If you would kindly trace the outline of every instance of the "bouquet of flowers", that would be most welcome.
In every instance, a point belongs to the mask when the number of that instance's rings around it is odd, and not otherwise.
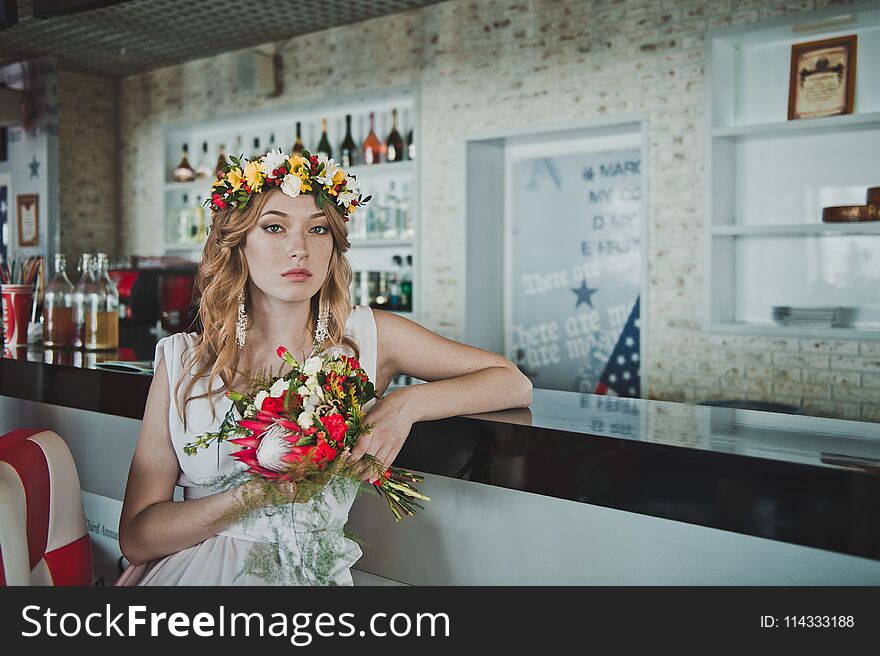
[[[293,369],[283,376],[256,374],[247,391],[226,391],[232,404],[218,431],[205,433],[183,447],[188,456],[212,444],[227,441],[241,448],[230,455],[248,466],[246,470],[222,477],[215,482],[221,489],[251,481],[251,489],[233,518],[240,519],[257,515],[278,516],[277,508],[284,505],[293,513],[293,506],[310,501],[334,482],[346,479],[359,484],[365,466],[378,474],[372,488],[387,502],[396,520],[424,508],[418,501],[430,501],[413,486],[424,478],[406,470],[393,467],[386,470],[381,462],[370,454],[365,454],[362,462],[349,463],[344,457],[373,426],[365,422],[364,406],[378,395],[358,360],[344,355],[313,354],[301,364],[281,345],[276,352]],[[279,482],[293,482],[297,488],[294,503],[280,489]],[[266,568],[253,564],[252,571]],[[291,527],[296,526],[291,513]]]

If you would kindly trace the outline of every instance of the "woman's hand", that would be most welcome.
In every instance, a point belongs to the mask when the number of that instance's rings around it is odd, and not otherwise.
[[[363,463],[361,479],[373,482],[392,465],[409,434],[413,423],[402,389],[376,400],[366,413],[365,422],[373,425],[371,432],[360,437],[357,443],[352,449],[348,464]],[[377,471],[368,459],[362,458],[366,454],[371,454],[382,463],[382,472]]]
[[[285,481],[254,478],[242,484],[236,491],[237,501],[249,508],[272,505],[280,505],[288,503],[306,503],[328,483],[331,477],[337,473],[345,466],[347,450],[320,471],[310,475],[308,481],[298,480]]]

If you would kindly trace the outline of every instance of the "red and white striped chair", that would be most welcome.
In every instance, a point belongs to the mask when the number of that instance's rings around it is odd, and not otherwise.
[[[44,429],[20,429],[0,436],[0,585],[92,585],[93,570],[91,544],[86,525],[79,479],[73,458],[66,444],[58,434]]]

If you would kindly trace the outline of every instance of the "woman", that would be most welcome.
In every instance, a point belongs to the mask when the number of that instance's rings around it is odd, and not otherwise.
[[[120,522],[120,548],[131,564],[117,585],[164,585],[265,584],[257,575],[239,576],[240,566],[252,545],[273,539],[266,526],[229,525],[228,510],[241,501],[246,485],[215,493],[205,481],[234,470],[237,461],[227,456],[235,448],[224,441],[216,453],[201,450],[196,456],[183,455],[182,446],[204,432],[217,429],[229,402],[216,411],[215,402],[223,403],[226,389],[240,389],[248,374],[260,369],[286,373],[275,351],[282,344],[301,362],[318,346],[358,358],[380,395],[397,374],[406,374],[428,382],[399,389],[365,406],[367,421],[375,426],[348,455],[349,463],[371,453],[387,468],[393,463],[414,422],[527,405],[531,402],[531,382],[510,361],[499,355],[443,338],[404,317],[363,306],[351,307],[349,289],[351,270],[344,253],[348,251],[347,221],[356,208],[369,200],[357,195],[357,181],[326,158],[285,156],[278,150],[244,166],[228,166],[214,183],[212,224],[197,275],[201,332],[173,334],[159,341],[141,432],[131,465]],[[340,538],[358,487],[355,480],[353,492],[328,496],[319,507],[306,500],[301,510],[316,531],[329,528]],[[332,582],[352,585],[349,567],[362,555],[358,546],[346,538],[345,555],[333,564]],[[294,503],[296,483],[278,484]],[[375,480],[379,472],[363,467],[362,480]],[[184,501],[173,501],[175,484],[184,487]],[[308,571],[297,582],[309,583]]]

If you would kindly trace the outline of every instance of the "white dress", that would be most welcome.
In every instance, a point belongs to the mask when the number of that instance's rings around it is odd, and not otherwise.
[[[250,548],[265,549],[269,545],[278,543],[269,518],[262,517],[255,521],[234,524],[194,546],[139,566],[129,566],[115,585],[265,585],[279,582],[250,573],[240,575]],[[313,552],[320,545],[333,544],[338,557],[331,562],[321,562],[321,576],[313,576],[309,569],[309,557],[300,558],[304,568],[286,568],[287,584],[308,585],[320,580],[340,585],[354,585],[349,569],[363,554],[357,543],[342,534],[361,482],[338,478],[336,483],[306,503],[295,504],[295,548],[307,555],[311,545]],[[184,499],[193,499],[216,493],[206,482],[220,475],[244,469],[244,465],[228,455],[239,447],[225,442],[200,450],[193,457],[183,453],[183,446],[205,432],[218,430],[231,403],[222,392],[217,394],[215,381],[216,420],[212,421],[208,398],[195,399],[186,404],[187,428],[185,432],[172,398],[169,414],[170,434],[180,467],[177,484],[183,488]],[[361,364],[371,381],[376,382],[377,334],[372,310],[367,306],[354,306],[346,324],[346,332],[359,344]],[[172,395],[182,368],[182,359],[187,350],[195,346],[197,333],[178,333],[160,339],[156,346],[154,370],[162,356],[165,360]],[[191,395],[196,396],[207,391],[208,376],[204,375],[194,386]],[[333,352],[340,353],[340,347],[334,347]],[[349,349],[341,350],[351,357]],[[183,395],[184,383],[178,392]]]

